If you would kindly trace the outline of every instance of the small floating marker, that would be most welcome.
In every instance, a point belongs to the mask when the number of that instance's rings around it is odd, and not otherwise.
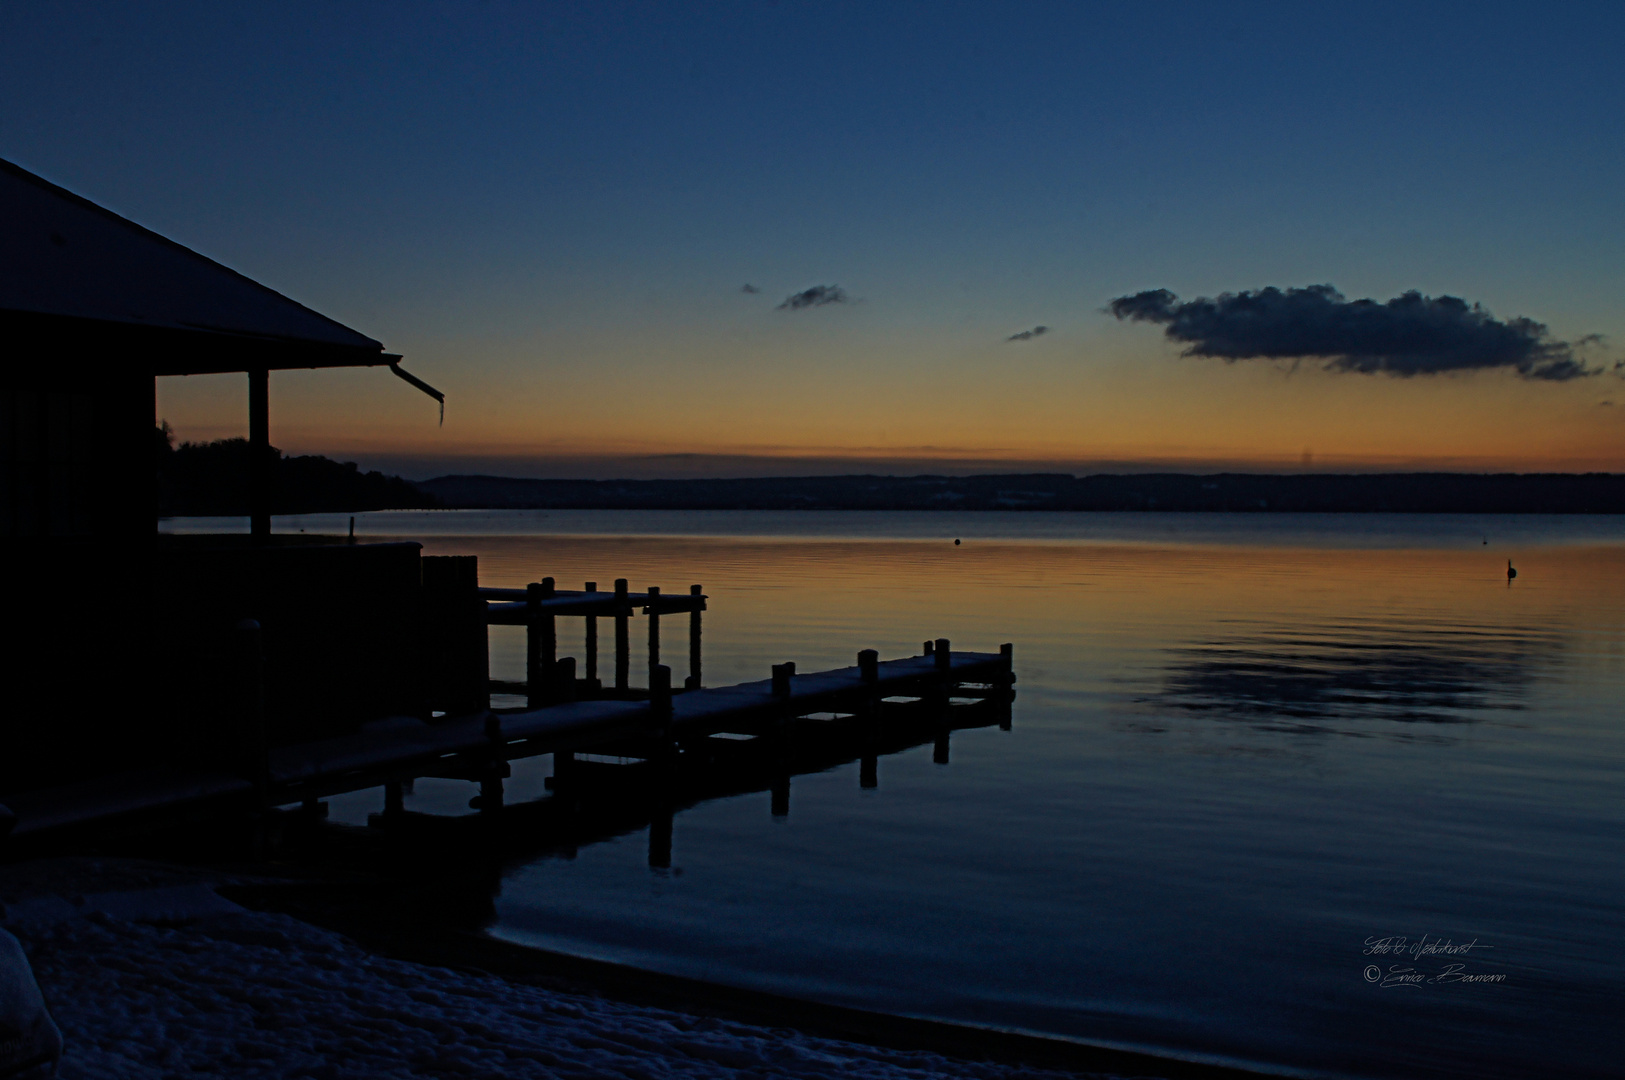
[[[954,546],[961,546],[961,540],[957,537],[954,541]]]

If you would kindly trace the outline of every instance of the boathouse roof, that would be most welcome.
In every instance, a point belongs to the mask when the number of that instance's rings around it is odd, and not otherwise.
[[[400,359],[384,352],[382,344],[192,250],[0,158],[0,314],[13,326],[24,322],[38,338],[81,336],[93,326],[104,340],[138,339],[150,345],[127,353],[133,362],[145,361],[156,375],[292,368],[387,365]]]

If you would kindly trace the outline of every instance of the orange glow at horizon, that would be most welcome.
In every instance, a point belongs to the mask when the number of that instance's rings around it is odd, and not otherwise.
[[[1207,467],[1625,471],[1625,389],[1613,374],[1561,383],[1534,382],[1499,373],[1401,379],[1129,353],[1130,359],[1078,359],[1078,351],[951,350],[939,359],[924,347],[884,356],[852,348],[820,356],[694,358],[692,345],[658,363],[620,356],[526,368],[508,362],[454,363],[430,350],[405,365],[448,393],[445,427],[437,427],[434,404],[406,385],[370,370],[280,371],[272,379],[272,439],[284,451],[361,459],[391,457],[454,462],[473,458],[552,462],[675,454],[925,462],[1065,468],[1110,463],[1197,470]],[[201,440],[243,434],[245,390],[239,375],[159,380],[159,412],[183,439]]]

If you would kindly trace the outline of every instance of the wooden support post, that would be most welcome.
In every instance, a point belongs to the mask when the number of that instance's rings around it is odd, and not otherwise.
[[[771,788],[771,815],[776,818],[783,818],[788,816],[789,810],[790,786],[790,777],[787,771],[778,776],[774,781]]]
[[[877,650],[867,649],[859,652],[857,656],[860,678],[871,687],[875,687],[879,676],[878,667],[879,659]],[[864,722],[871,726],[878,722],[880,714],[880,697],[876,690],[872,689],[863,696],[860,706],[860,714]]]
[[[648,865],[655,869],[669,869],[671,865],[672,839],[674,819],[673,812],[668,801],[655,810],[650,823],[649,840]]]
[[[878,785],[877,766],[878,762],[876,754],[866,754],[861,758],[860,767],[860,788],[867,790],[876,789]]]
[[[584,679],[589,690],[595,692],[599,689],[598,676],[598,645],[597,616],[588,614],[585,618],[584,664]],[[597,583],[589,581],[585,583],[584,592],[591,594],[597,592]]]
[[[526,672],[527,706],[532,709],[540,707],[544,702],[541,641],[539,627],[541,619],[540,604],[543,594],[543,585],[534,581],[526,586]]]
[[[933,763],[939,765],[949,765],[950,730],[944,727],[937,733],[933,750]]]
[[[650,669],[650,703],[653,726],[658,734],[664,737],[670,725],[672,716],[671,677],[670,667],[657,664]]]
[[[390,781],[385,783],[384,788],[385,801],[384,806],[384,814],[389,815],[398,815],[404,811],[404,792],[402,783],[398,781]]]
[[[1001,679],[1003,693],[1000,700],[999,726],[1002,731],[1011,731],[1012,723],[1015,675],[1013,668],[1013,643],[1005,643],[1000,645],[1000,652],[1004,667]]]
[[[505,741],[502,734],[500,716],[488,715],[485,722],[485,736],[489,745],[480,774],[480,792],[477,798],[471,801],[471,806],[478,809],[482,815],[492,815],[502,810],[504,797],[504,778],[510,772],[504,753]]]
[[[574,700],[576,696],[576,669],[574,657],[568,656],[557,659],[555,666],[555,676],[552,684],[553,700],[558,701]]]
[[[775,698],[787,701],[791,694],[791,678],[795,675],[795,662],[787,662],[782,664],[773,665],[771,669],[772,681],[772,693]]]
[[[685,682],[685,689],[699,689],[702,684],[701,640],[702,636],[702,611],[697,603],[690,613],[689,622],[689,663],[690,673]],[[690,590],[690,595],[697,600],[703,595],[701,585],[693,584]]]
[[[923,643],[923,655],[928,656],[933,655],[934,647],[934,642],[929,640]]]
[[[529,708],[537,708],[553,702],[557,697],[554,679],[556,672],[556,621],[554,616],[543,612],[541,602],[555,595],[554,580],[549,577],[540,582],[527,585],[526,598],[528,608],[526,628],[527,640],[527,703]]]
[[[939,714],[939,719],[946,724],[951,690],[951,660],[950,643],[948,639],[935,639],[933,654],[937,678],[931,697],[932,705]]]
[[[569,787],[575,761],[575,755],[573,751],[555,751],[553,755],[553,774],[549,779],[548,788],[555,792],[563,791]]]
[[[659,610],[660,588],[651,585],[648,590],[648,604],[647,608],[649,667],[652,679],[654,670],[660,663],[660,619]]]
[[[628,589],[627,579],[616,579],[615,584],[615,594],[620,605],[619,612],[615,617],[615,689],[623,692],[629,689],[629,635],[628,616],[624,613]]]
[[[249,498],[252,542],[257,545],[269,544],[270,535],[272,486],[268,415],[268,369],[256,369],[248,372],[249,386]]]

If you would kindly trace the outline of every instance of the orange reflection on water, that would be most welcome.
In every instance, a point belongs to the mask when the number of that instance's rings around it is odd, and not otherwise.
[[[1494,548],[1376,550],[974,541],[958,547],[949,542],[685,537],[426,537],[425,554],[478,554],[483,585],[516,586],[551,575],[564,590],[592,580],[605,591],[622,575],[635,591],[654,585],[675,593],[702,582],[711,604],[704,618],[705,682],[715,685],[766,677],[771,664],[793,659],[802,671],[849,665],[859,649],[876,648],[885,657],[918,653],[922,640],[948,636],[956,647],[988,652],[1014,641],[1023,682],[1069,686],[1115,678],[1115,668],[1155,662],[1166,651],[1246,640],[1254,652],[1276,640],[1287,653],[1330,641],[1356,659],[1359,649],[1415,650],[1439,641],[1458,651],[1481,639],[1492,656],[1527,641],[1565,641],[1566,662],[1619,665],[1619,612],[1625,611],[1625,549],[1617,547],[1540,547],[1514,557],[1520,576],[1508,586],[1505,553]],[[493,675],[513,679],[522,677],[522,630],[492,628]],[[663,659],[681,676],[687,661],[686,617],[665,618]],[[581,656],[580,619],[560,619],[559,654]],[[633,621],[632,680],[641,684],[647,636],[642,618]],[[612,634],[600,627],[600,670],[608,668]]]

